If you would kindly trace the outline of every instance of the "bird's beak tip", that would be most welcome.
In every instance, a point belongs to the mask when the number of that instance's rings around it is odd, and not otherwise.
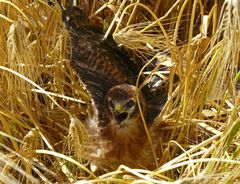
[[[115,110],[114,108],[115,112],[120,113],[121,113],[122,108],[121,105],[121,104],[117,103],[115,106]]]

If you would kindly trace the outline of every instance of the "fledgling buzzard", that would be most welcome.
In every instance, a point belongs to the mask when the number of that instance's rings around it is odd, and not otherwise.
[[[108,38],[107,40],[103,40],[103,35],[101,31],[90,25],[88,20],[82,10],[75,7],[63,12],[63,18],[70,35],[70,40],[71,56],[70,60],[72,68],[76,73],[92,99],[94,114],[90,116],[88,125],[95,124],[98,130],[98,135],[94,138],[98,145],[98,149],[92,158],[92,162],[101,168],[110,170],[115,169],[122,164],[133,167],[143,167],[153,169],[155,165],[151,149],[140,113],[139,105],[137,103],[136,95],[137,91],[135,86],[137,77],[139,73],[138,66],[134,64],[126,53],[119,49],[119,48],[112,38]],[[152,122],[157,111],[160,112],[159,104],[157,110],[152,108],[156,102],[149,100],[148,92],[138,91],[139,102],[143,113],[146,117],[151,117],[146,120]],[[158,94],[158,99],[162,102],[167,99],[165,95]]]

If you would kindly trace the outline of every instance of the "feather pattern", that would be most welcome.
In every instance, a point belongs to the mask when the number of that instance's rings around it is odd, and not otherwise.
[[[64,18],[66,26],[69,31],[70,37],[70,44],[71,56],[70,60],[72,68],[73,68],[82,82],[93,101],[93,105],[96,106],[97,112],[97,120],[101,126],[105,126],[107,122],[104,114],[99,112],[103,112],[106,107],[105,100],[106,95],[109,90],[114,86],[125,83],[135,85],[135,80],[138,74],[137,66],[133,63],[126,53],[120,49],[112,38],[108,38],[107,40],[103,40],[103,36],[102,32],[94,27],[89,25],[85,15],[83,11],[79,8],[73,7],[72,12],[79,12],[77,13],[71,13],[71,17]]]

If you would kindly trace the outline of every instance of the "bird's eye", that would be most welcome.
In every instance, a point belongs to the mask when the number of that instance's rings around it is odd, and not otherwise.
[[[133,105],[134,107],[136,103],[135,102],[133,99],[130,99],[125,105],[126,109],[127,107],[128,109],[133,107]]]
[[[114,109],[114,104],[112,100],[109,100],[108,103],[108,105],[110,109]]]

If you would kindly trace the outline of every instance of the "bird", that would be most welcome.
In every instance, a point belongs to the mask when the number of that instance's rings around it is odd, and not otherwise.
[[[70,58],[70,63],[72,68],[78,77],[82,85],[89,95],[91,99],[93,108],[93,113],[88,116],[87,123],[87,127],[94,140],[96,146],[90,152],[90,154],[87,153],[92,165],[107,171],[116,169],[123,164],[130,167],[154,169],[156,167],[155,162],[149,141],[147,136],[141,114],[147,117],[150,113],[152,118],[148,118],[147,122],[152,120],[159,112],[159,108],[154,115],[150,102],[153,98],[149,98],[150,90],[138,90],[136,86],[136,81],[140,70],[140,66],[133,62],[126,51],[120,49],[112,37],[108,37],[105,41],[103,38],[103,32],[99,29],[91,25],[83,9],[73,6],[63,9],[63,20],[70,36],[69,44]]]

